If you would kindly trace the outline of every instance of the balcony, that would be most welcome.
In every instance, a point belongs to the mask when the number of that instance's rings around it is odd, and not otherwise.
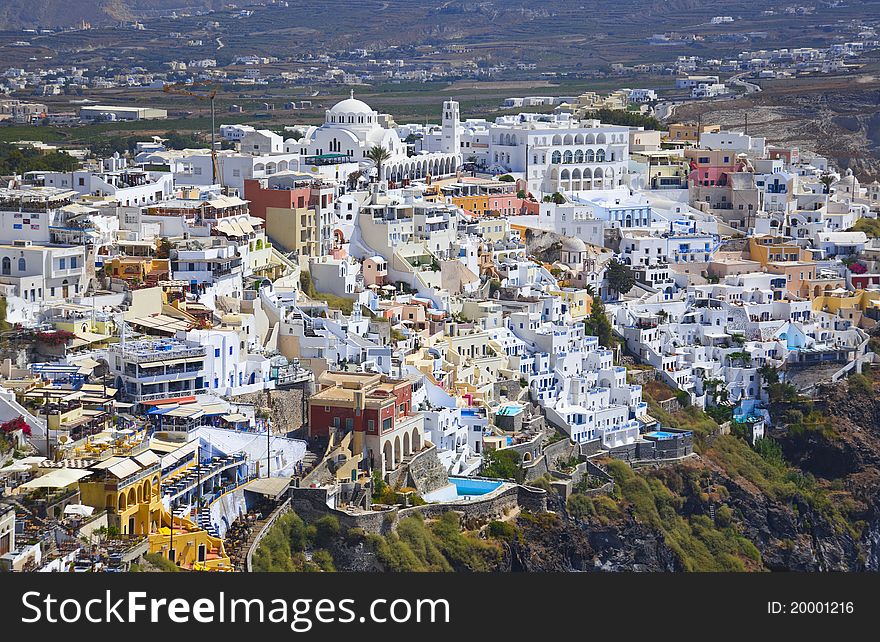
[[[197,388],[174,391],[170,391],[164,392],[139,395],[131,395],[137,402],[153,401],[161,399],[171,399],[202,394],[209,392],[208,387],[200,387],[202,388]]]

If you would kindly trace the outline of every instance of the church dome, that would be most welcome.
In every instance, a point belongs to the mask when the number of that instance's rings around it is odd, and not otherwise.
[[[332,114],[372,114],[373,112],[369,105],[362,101],[352,97],[341,101],[332,107],[328,112]]]
[[[571,253],[577,253],[586,252],[587,250],[586,244],[580,238],[574,237],[567,237],[563,240],[561,250]]]

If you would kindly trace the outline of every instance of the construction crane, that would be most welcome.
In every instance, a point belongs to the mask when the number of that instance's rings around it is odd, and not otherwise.
[[[163,92],[190,96],[203,101],[210,101],[211,119],[211,150],[212,172],[212,184],[218,184],[218,178],[222,188],[222,178],[219,168],[218,156],[216,149],[215,103],[215,99],[218,91],[214,89],[207,93],[194,91],[190,88],[205,84],[214,84],[208,81],[206,82],[166,84],[163,88]]]

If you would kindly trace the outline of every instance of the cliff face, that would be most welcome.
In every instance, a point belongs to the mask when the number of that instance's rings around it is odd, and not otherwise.
[[[779,450],[755,451],[737,436],[722,436],[704,445],[699,456],[676,465],[630,474],[612,464],[618,488],[605,504],[591,500],[585,510],[556,502],[557,517],[521,517],[516,521],[522,536],[508,546],[503,571],[667,571],[698,570],[879,571],[880,567],[880,406],[874,380],[866,378],[822,388],[812,405],[831,420],[824,430],[777,430],[773,435]]]

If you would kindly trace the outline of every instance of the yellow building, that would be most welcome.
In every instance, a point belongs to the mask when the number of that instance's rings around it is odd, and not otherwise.
[[[153,452],[148,450],[133,456],[113,456],[90,467],[92,474],[79,482],[82,503],[107,512],[109,524],[118,528],[121,534],[148,536],[150,553],[159,553],[177,563],[181,568],[208,570],[232,570],[232,564],[225,552],[222,540],[212,536],[186,518],[174,517],[172,538],[172,515],[164,506],[161,499],[161,458]]]
[[[83,306],[76,306],[72,313],[62,316],[56,316],[51,319],[51,323],[56,330],[67,331],[79,336],[97,335],[110,336],[115,333],[116,325],[113,317],[105,314],[90,314],[90,308]],[[66,305],[65,308],[73,308],[73,305]]]
[[[844,310],[857,310],[863,313],[873,310],[880,309],[880,292],[868,290],[844,291],[840,289],[812,299],[812,309],[817,312],[822,311],[838,315]]]
[[[578,322],[590,315],[591,311],[592,298],[584,289],[570,289],[566,288],[561,290],[550,290],[550,294],[558,297],[567,305],[569,314],[574,322]]]
[[[105,270],[111,277],[121,279],[131,283],[146,282],[150,280],[168,280],[170,273],[170,259],[162,259],[151,257],[117,257],[105,264]]]
[[[269,237],[273,239],[282,247],[285,252],[292,252],[302,256],[320,256],[319,247],[318,218],[314,209],[308,208],[290,208],[266,207],[266,231]]]
[[[808,262],[812,260],[812,254],[807,250],[778,237],[766,236],[749,237],[748,249],[751,260],[759,262],[761,266],[766,268],[770,262],[776,262],[799,261]]]
[[[476,195],[470,195],[454,196],[449,198],[450,202],[459,207],[478,216],[485,216],[489,210],[489,194],[478,194]]]
[[[682,187],[686,187],[689,170],[688,160],[675,150],[659,150],[655,151],[640,151],[631,153],[632,160],[647,166],[647,186],[651,189],[658,189]]]
[[[701,133],[716,133],[721,131],[721,126],[716,124],[704,125],[700,125],[696,123],[676,123],[669,125],[668,134],[664,142],[698,144]]]

